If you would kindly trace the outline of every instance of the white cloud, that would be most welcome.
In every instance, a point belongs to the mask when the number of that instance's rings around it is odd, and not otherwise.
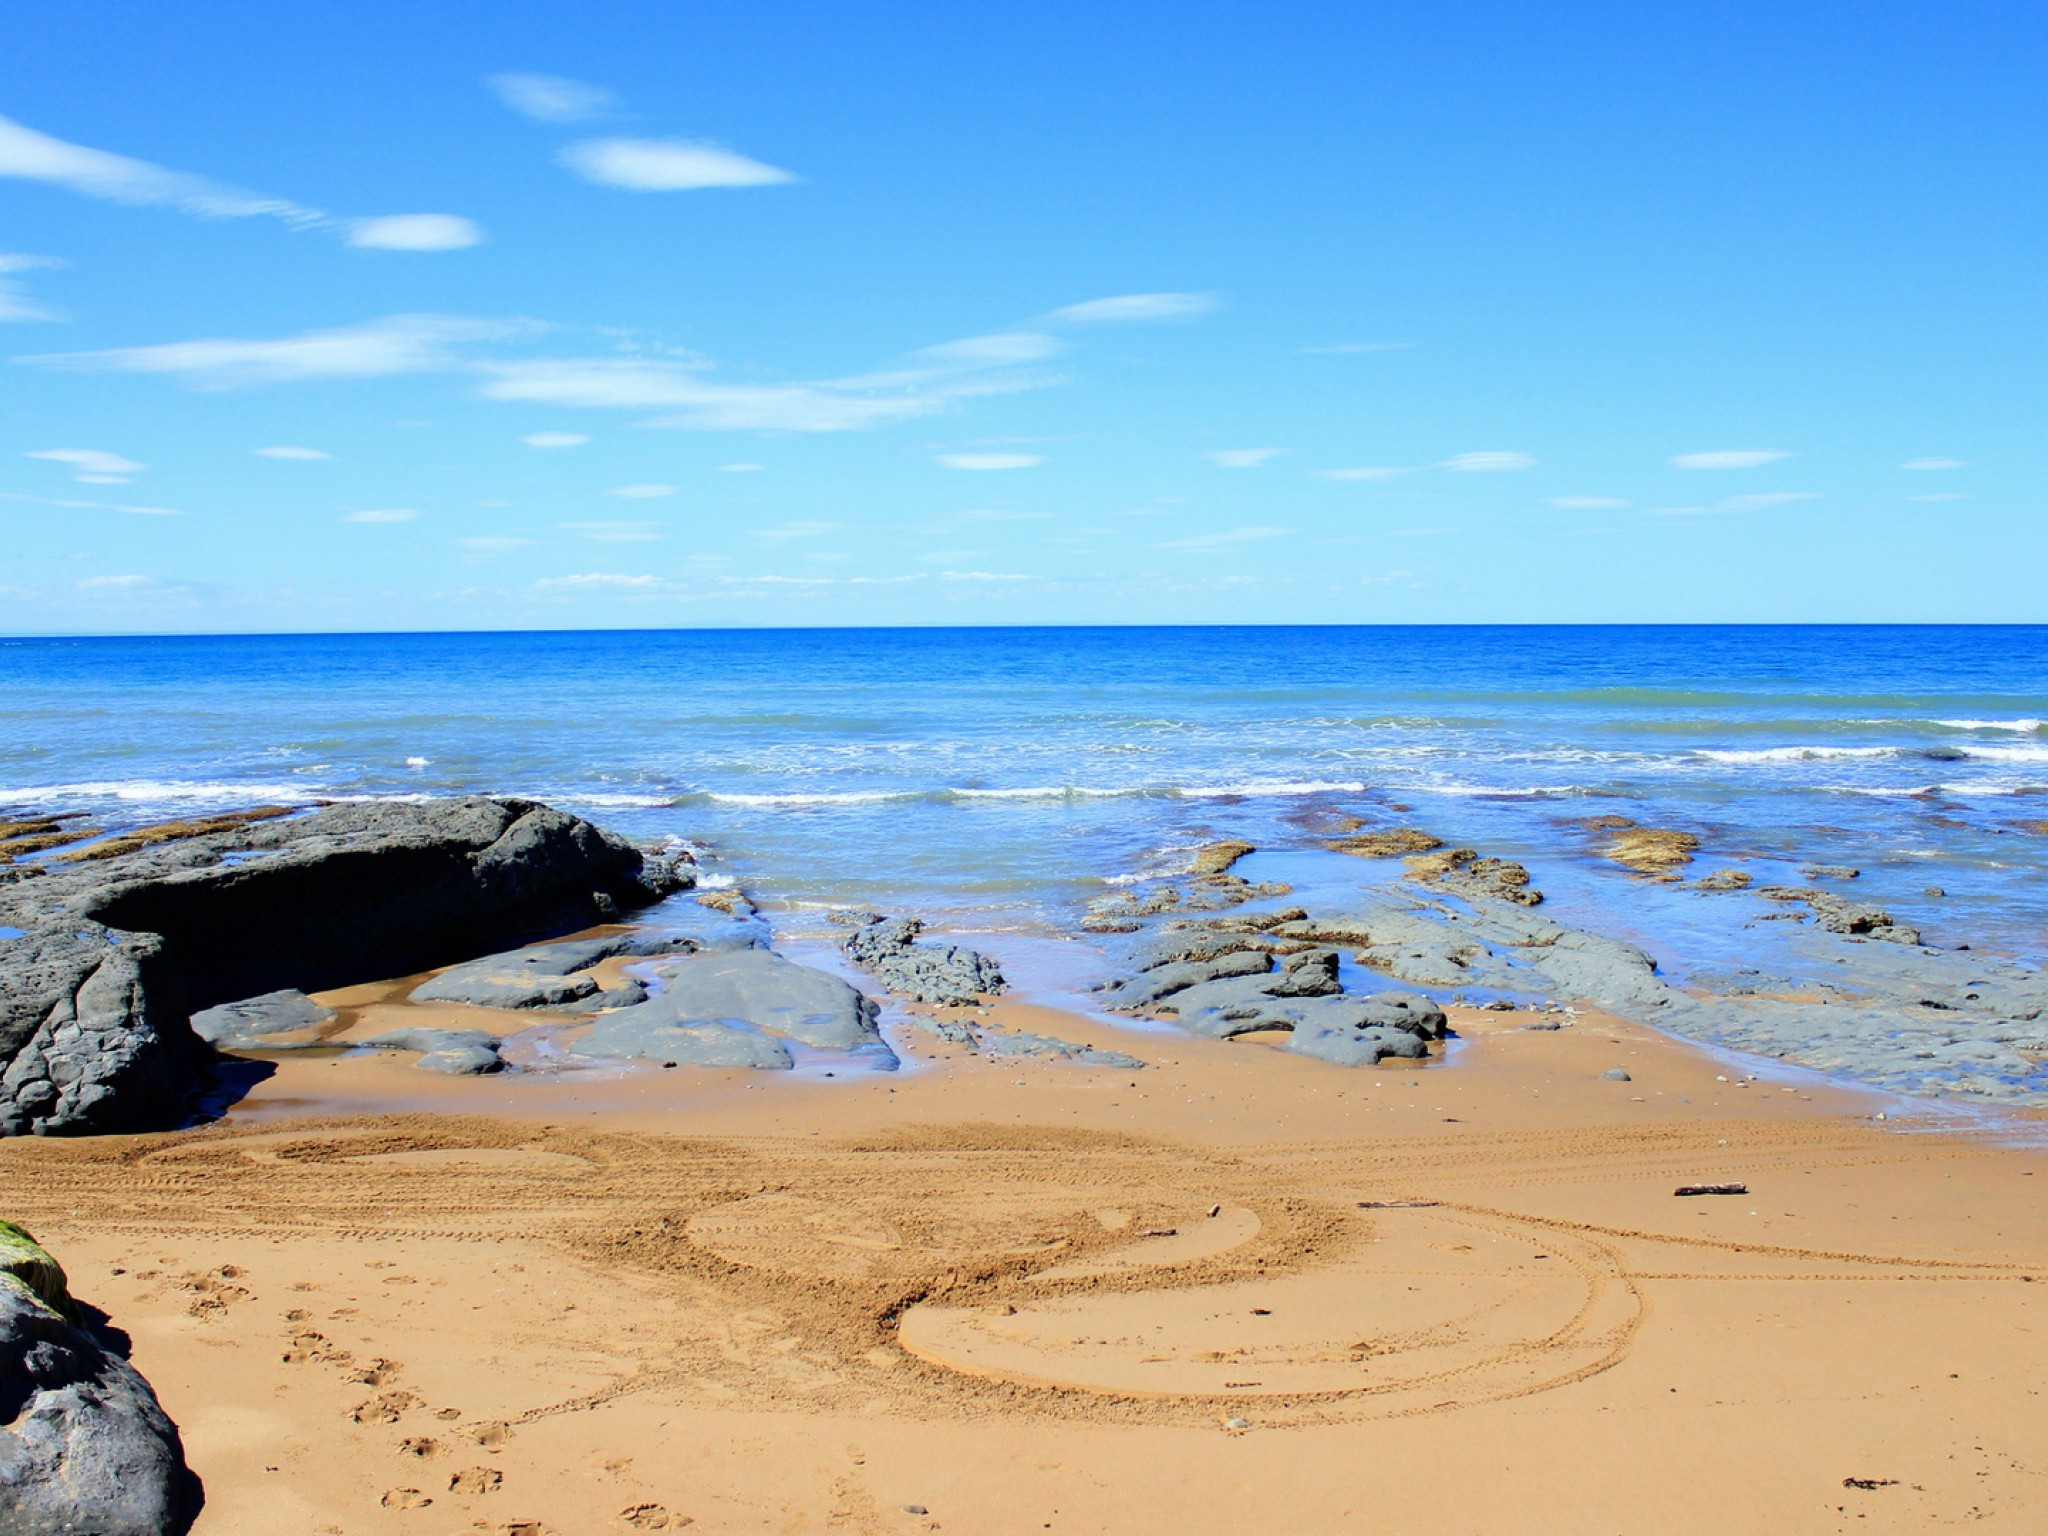
[[[275,460],[298,461],[324,461],[332,459],[332,455],[324,451],[302,446],[281,445],[252,450],[253,455]]]
[[[450,214],[422,213],[361,218],[349,221],[348,243],[355,247],[405,251],[437,251],[467,248],[481,243],[486,236],[480,226],[468,218]]]
[[[1502,472],[1526,470],[1535,467],[1539,460],[1526,453],[1507,451],[1480,451],[1459,454],[1439,463],[1439,468],[1456,472]]]
[[[642,542],[660,540],[663,536],[664,524],[649,521],[600,520],[595,521],[568,522],[557,525],[562,529],[592,540],[603,542]]]
[[[939,363],[972,366],[1009,364],[1043,360],[1061,352],[1065,348],[1058,338],[1035,332],[1002,332],[966,338],[921,349],[916,355]]]
[[[143,161],[59,140],[0,116],[0,175],[57,185],[86,196],[127,204],[169,206],[197,216],[222,218],[272,216],[301,227],[322,223],[325,215],[286,200],[259,196],[197,176],[170,170]]]
[[[172,376],[198,389],[221,389],[317,379],[366,378],[450,369],[460,365],[455,343],[503,338],[531,328],[522,324],[426,314],[392,316],[356,325],[263,340],[214,338],[146,346],[21,358],[22,363],[80,371],[115,371]]]
[[[83,590],[130,589],[152,585],[156,578],[141,574],[121,574],[86,578],[77,582],[76,586]]]
[[[129,205],[167,207],[202,218],[274,217],[295,229],[320,229],[343,234],[353,244],[417,251],[451,249],[483,238],[473,222],[450,215],[405,215],[340,221],[319,210],[285,199],[255,194],[202,176],[171,170],[145,161],[60,140],[0,116],[0,175],[58,186],[87,197]]]
[[[1932,457],[1908,460],[1900,465],[1901,469],[1915,471],[1943,471],[1968,467],[1968,462],[1960,459]]]
[[[1186,537],[1157,544],[1157,548],[1201,551],[1219,549],[1246,543],[1291,536],[1295,530],[1289,528],[1269,526],[1246,526],[1223,531]]]
[[[1689,470],[1721,470],[1754,468],[1791,457],[1789,452],[1772,450],[1720,450],[1686,453],[1673,456],[1670,461],[1673,467]]]
[[[1225,469],[1250,469],[1259,467],[1274,457],[1287,451],[1280,448],[1250,448],[1210,451],[1202,456],[1210,462]]]
[[[26,457],[60,463],[72,467],[77,481],[88,484],[126,484],[129,476],[147,469],[147,465],[104,450],[92,449],[51,449],[27,452]]]
[[[1608,510],[1626,508],[1631,504],[1628,500],[1610,497],[1590,496],[1565,496],[1549,498],[1546,505],[1563,510]]]
[[[0,251],[0,322],[50,321],[61,318],[60,314],[30,298],[23,285],[11,275],[20,272],[58,268],[66,264],[56,258]]]
[[[536,580],[531,589],[538,593],[563,592],[627,592],[660,590],[670,585],[654,575],[632,575],[616,573],[579,573]]]
[[[525,435],[522,440],[526,445],[538,449],[567,449],[587,445],[592,440],[588,435],[563,431],[542,431]]]
[[[747,187],[790,183],[797,179],[792,173],[711,144],[672,139],[660,140],[611,138],[578,141],[561,150],[557,161],[588,181],[632,191],[671,191],[726,187]]]
[[[649,499],[666,497],[676,494],[678,488],[670,484],[651,483],[635,483],[612,488],[607,494],[616,497],[631,499]]]
[[[818,520],[801,520],[774,527],[757,530],[753,537],[765,540],[791,540],[815,537],[837,531],[841,526],[838,522]]]
[[[1385,466],[1361,466],[1330,469],[1312,472],[1316,478],[1335,481],[1380,481],[1392,479],[1411,472],[1405,468]]]
[[[1296,351],[1308,355],[1361,355],[1388,351],[1412,349],[1415,344],[1411,342],[1380,342],[1376,343],[1342,343],[1299,347]]]
[[[531,118],[550,123],[576,122],[602,116],[617,104],[615,95],[608,90],[569,78],[539,73],[502,73],[489,76],[487,83],[507,106]]]
[[[949,468],[972,471],[1004,471],[1036,467],[1044,462],[1044,456],[1024,453],[959,453],[936,456],[935,462]]]
[[[718,468],[720,473],[744,473],[761,472],[766,467],[758,463],[744,462],[721,464]]]
[[[1136,322],[1185,318],[1210,312],[1218,306],[1213,295],[1197,293],[1163,292],[1115,296],[1070,305],[1054,310],[1049,318],[1056,323],[1077,324]]]
[[[414,521],[421,515],[416,510],[403,508],[361,510],[350,512],[343,517],[341,521],[357,524],[395,524]]]
[[[5,500],[66,509],[114,511],[125,514],[147,516],[183,516],[182,510],[155,506],[115,504],[79,499],[51,498],[21,493],[0,492],[0,500]]]
[[[1932,503],[1960,501],[1969,499],[1965,493],[1957,492],[1938,492],[1915,495],[1905,498],[1909,501],[1919,503]]]

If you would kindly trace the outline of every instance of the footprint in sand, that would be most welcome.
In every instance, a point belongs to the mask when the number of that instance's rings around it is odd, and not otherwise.
[[[402,1414],[419,1405],[419,1399],[411,1392],[400,1390],[381,1394],[376,1398],[360,1404],[350,1412],[349,1417],[358,1424],[387,1424],[397,1422]]]
[[[494,1468],[471,1467],[458,1471],[449,1479],[450,1492],[470,1496],[487,1494],[497,1491],[503,1482],[503,1474]]]
[[[390,1509],[410,1509],[428,1506],[434,1501],[418,1489],[406,1488],[394,1488],[384,1493],[380,1500],[381,1506]]]
[[[659,1503],[644,1503],[631,1506],[621,1511],[618,1518],[625,1524],[635,1530],[648,1531],[661,1531],[679,1529],[693,1523],[693,1516],[675,1515]]]

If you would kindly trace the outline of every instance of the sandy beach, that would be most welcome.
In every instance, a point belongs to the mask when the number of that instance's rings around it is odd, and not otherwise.
[[[2048,1511],[2039,1344],[2048,1323],[2048,1157],[2023,1145],[2035,1121],[1935,1130],[1891,1100],[1766,1076],[1636,1026],[1585,1014],[1563,1030],[1524,1030],[1529,1013],[1458,1011],[1451,1059],[1346,1071],[1248,1043],[1133,1032],[1013,1001],[987,1020],[1139,1055],[1141,1072],[984,1058],[921,1042],[903,1072],[842,1076],[641,1070],[610,1079],[433,1079],[387,1057],[290,1057],[221,1123],[179,1134],[0,1144],[9,1208],[66,1261],[78,1296],[106,1313],[179,1426],[206,1498],[197,1533],[900,1531],[1716,1532],[2039,1528]],[[323,996],[378,1024],[375,988]],[[1697,1182],[1742,1182],[1746,1196],[1675,1197]]]

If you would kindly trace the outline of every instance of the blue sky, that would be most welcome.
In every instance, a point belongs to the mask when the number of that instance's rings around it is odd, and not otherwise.
[[[32,4],[14,11],[0,107],[0,632],[942,623],[2047,619],[2043,423],[2043,19],[2037,5],[977,4]]]

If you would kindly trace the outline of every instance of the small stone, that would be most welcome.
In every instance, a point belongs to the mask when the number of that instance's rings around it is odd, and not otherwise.
[[[904,1512],[912,1515],[923,1516],[928,1514],[928,1508],[921,1504],[912,1503],[903,1506]]]
[[[1602,1080],[1625,1082],[1632,1081],[1631,1074],[1624,1069],[1618,1067],[1610,1069],[1600,1074]]]
[[[1250,1426],[1250,1421],[1241,1417],[1234,1417],[1226,1420],[1224,1426],[1227,1430],[1238,1431],[1248,1430]]]

